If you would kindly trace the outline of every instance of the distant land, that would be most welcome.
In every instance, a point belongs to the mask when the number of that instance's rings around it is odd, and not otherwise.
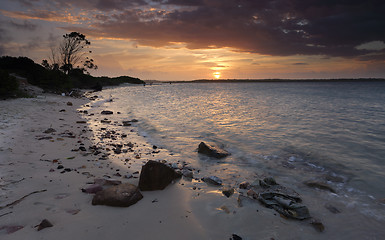
[[[385,78],[333,78],[329,79],[200,79],[196,80],[176,81],[171,81],[149,80],[143,80],[148,84],[154,84],[175,83],[238,83],[261,82],[314,82],[364,82],[362,81],[369,82],[380,82],[384,81],[385,83]]]

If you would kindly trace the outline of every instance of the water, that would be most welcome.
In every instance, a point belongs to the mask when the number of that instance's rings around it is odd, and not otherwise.
[[[123,113],[114,117],[122,119],[140,118],[139,125],[140,130],[153,144],[166,148],[185,161],[207,167],[207,171],[215,172],[220,164],[230,170],[218,174],[226,180],[226,174],[235,172],[244,179],[250,180],[258,176],[266,176],[271,175],[288,184],[296,187],[305,194],[311,191],[304,188],[302,182],[311,179],[315,179],[325,181],[338,191],[337,195],[322,197],[338,199],[346,205],[359,206],[362,214],[381,220],[385,219],[384,205],[379,202],[385,198],[384,180],[385,148],[385,82],[294,82],[290,83],[201,83],[167,84],[147,86],[128,86],[104,90],[102,94],[105,99],[112,97],[114,101],[107,106]],[[232,155],[221,161],[213,161],[198,154],[195,150],[201,141],[213,143],[228,150]]]

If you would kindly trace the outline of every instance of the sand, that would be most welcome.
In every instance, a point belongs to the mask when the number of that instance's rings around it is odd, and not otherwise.
[[[223,195],[219,187],[209,185],[196,179],[192,180],[183,178],[171,184],[163,191],[142,192],[144,198],[134,205],[126,208],[103,206],[93,206],[91,203],[93,195],[80,191],[98,178],[111,178],[137,185],[141,166],[149,160],[162,160],[168,163],[181,164],[183,160],[164,149],[156,149],[141,136],[137,132],[135,125],[126,127],[119,123],[99,123],[108,116],[100,115],[101,109],[90,107],[88,98],[81,99],[45,94],[35,98],[0,101],[0,239],[175,239],[230,239],[234,233],[245,239],[323,239],[336,235],[337,228],[327,224],[325,232],[319,233],[306,221],[295,221],[282,218],[274,210],[263,207],[255,200],[245,199],[240,207],[237,197],[247,194],[236,187],[240,182],[234,179],[235,194],[229,198]],[[79,151],[79,147],[97,145],[103,147],[103,153],[112,152],[111,139],[102,137],[103,132],[120,130],[128,135],[120,141],[132,142],[134,151],[120,154],[111,154],[101,161],[100,157],[104,154],[94,155],[88,151]],[[47,219],[54,226],[37,231],[36,227],[43,219]],[[354,231],[343,233],[346,238],[354,237]],[[329,213],[337,223],[340,216]],[[49,127],[56,130],[51,133],[44,133]],[[74,134],[74,138],[69,137],[68,133]],[[87,114],[78,112],[87,110]],[[59,164],[65,168],[58,169]],[[324,214],[319,217],[329,217]],[[128,179],[124,176],[133,176]]]

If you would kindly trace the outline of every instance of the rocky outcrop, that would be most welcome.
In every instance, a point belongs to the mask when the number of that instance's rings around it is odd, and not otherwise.
[[[228,156],[231,154],[226,151],[217,147],[209,145],[203,142],[201,142],[198,147],[198,153],[204,154],[211,157],[218,158],[223,158]]]
[[[173,169],[167,165],[163,163],[151,160],[143,166],[141,172],[139,180],[139,186],[140,190],[145,191],[162,190],[168,186],[173,180],[181,177],[181,174],[177,172]]]
[[[138,188],[134,185],[127,183],[123,183],[125,184],[116,185],[98,192],[94,196],[92,201],[92,205],[103,205],[121,207],[126,207],[130,206],[134,204],[143,198],[143,197]]]
[[[309,210],[306,206],[301,204],[302,200],[297,192],[293,190],[280,185],[272,178],[266,178],[260,181],[260,185],[264,190],[258,193],[258,199],[261,203],[267,207],[272,208],[284,216],[290,218],[295,219],[302,220],[310,218]]]

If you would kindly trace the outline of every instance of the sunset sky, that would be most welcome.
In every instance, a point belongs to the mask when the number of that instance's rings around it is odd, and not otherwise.
[[[273,78],[338,78],[385,77],[385,2],[381,0],[338,0],[334,1],[324,0],[134,0],[127,1],[120,0],[0,0],[0,55],[26,56],[39,63],[50,55],[50,46],[57,46],[64,34],[75,31],[85,34],[91,42],[92,57],[100,68],[90,74],[97,76],[113,76],[128,75],[143,79],[172,80],[212,79],[217,78],[230,79],[235,78],[250,79]]]

